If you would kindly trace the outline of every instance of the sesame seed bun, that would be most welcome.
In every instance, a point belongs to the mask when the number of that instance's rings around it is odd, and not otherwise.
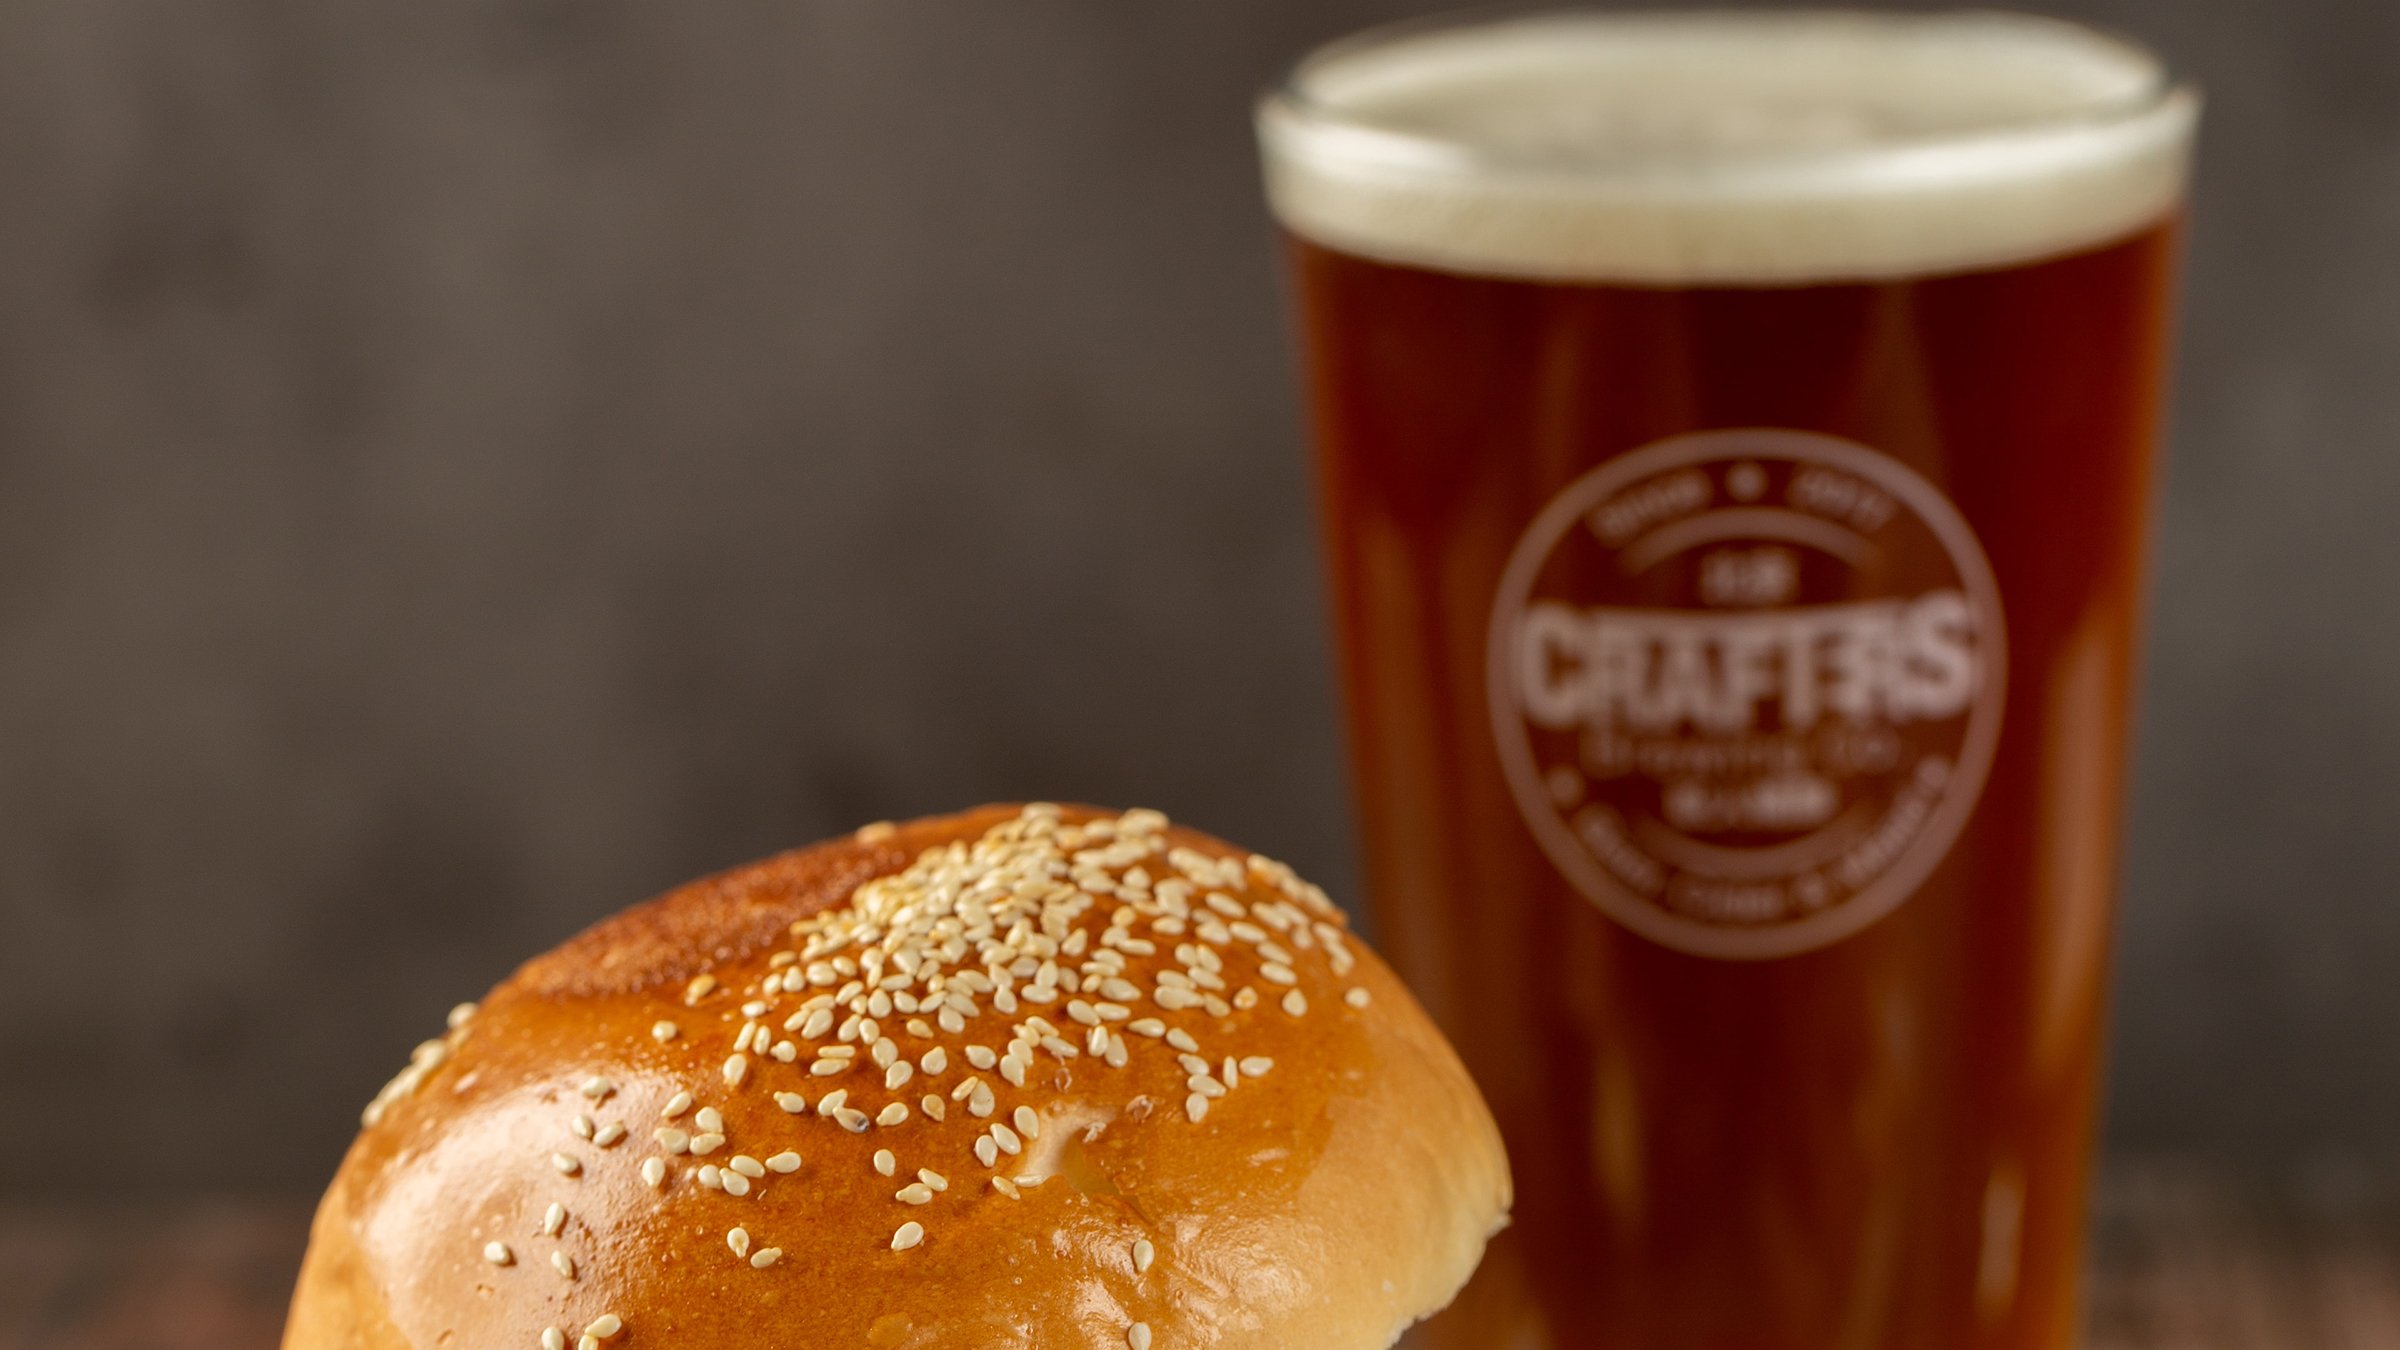
[[[425,1046],[377,1100],[318,1213],[283,1344],[286,1350],[866,1347],[876,1350],[1236,1347],[1380,1350],[1454,1296],[1505,1219],[1511,1184],[1495,1125],[1456,1057],[1411,997],[1318,891],[1281,866],[1146,813],[1029,806],[880,826],[689,885],[601,924],[524,967]]]

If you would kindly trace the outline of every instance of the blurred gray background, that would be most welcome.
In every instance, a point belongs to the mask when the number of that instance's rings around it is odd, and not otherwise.
[[[0,1194],[316,1188],[368,1096],[449,1006],[587,921],[685,877],[869,820],[1028,794],[1145,803],[1284,856],[1345,891],[1353,876],[1281,295],[1245,122],[1250,95],[1305,44],[1429,6],[1337,0],[932,4],[919,0],[20,0],[0,9]],[[2400,402],[2400,7],[2360,0],[2121,0],[2057,7],[2153,38],[2211,91],[2121,954],[2113,1143],[2281,1173],[2343,1174],[2400,1157],[2400,626],[2396,626]]]

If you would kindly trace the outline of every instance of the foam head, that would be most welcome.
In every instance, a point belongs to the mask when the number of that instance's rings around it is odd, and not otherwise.
[[[2010,265],[2099,245],[2153,223],[2176,208],[2184,188],[2198,97],[2142,48],[2069,23],[2009,14],[1878,15],[1831,11],[1657,15],[1569,12],[1374,32],[1313,54],[1260,107],[1270,201],[1288,229],[1327,245],[1381,259],[1465,273],[1647,284],[1785,284],[1925,275]]]

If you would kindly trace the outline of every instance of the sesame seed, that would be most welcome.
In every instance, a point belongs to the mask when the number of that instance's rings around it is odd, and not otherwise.
[[[764,1161],[768,1170],[781,1174],[789,1174],[797,1171],[802,1165],[802,1157],[795,1152],[787,1151],[776,1154]]]
[[[576,1343],[578,1350],[600,1350],[601,1343],[598,1338],[591,1335],[586,1334],[579,1337]]]
[[[554,1251],[551,1255],[552,1266],[561,1277],[571,1280],[575,1278],[576,1269],[572,1258],[562,1251]]]
[[[1274,1066],[1273,1058],[1262,1056],[1252,1056],[1241,1059],[1239,1066],[1243,1074],[1250,1077],[1264,1077]]]
[[[479,1006],[472,1002],[464,1002],[454,1006],[447,1015],[446,1024],[449,1029],[456,1030],[465,1026],[475,1015]]]
[[[662,1188],[667,1175],[667,1163],[661,1158],[654,1156],[646,1159],[641,1166],[640,1174],[646,1185],[653,1189]]]
[[[933,1189],[919,1181],[905,1186],[896,1193],[895,1198],[903,1203],[914,1205],[922,1205],[930,1203],[934,1195]]]
[[[597,1146],[603,1148],[612,1147],[626,1137],[627,1129],[622,1123],[612,1121],[600,1127],[593,1135],[592,1142]]]
[[[991,1180],[992,1188],[1011,1199],[1021,1199],[1021,1192],[1015,1184],[1007,1178],[995,1175]]]
[[[751,1249],[752,1240],[745,1228],[737,1226],[727,1231],[726,1238],[728,1246],[737,1257],[746,1256]]]
[[[609,1313],[601,1316],[586,1326],[584,1335],[606,1340],[615,1336],[623,1329],[623,1321],[617,1314]]]
[[[562,1153],[554,1153],[551,1157],[552,1167],[563,1176],[572,1178],[580,1174],[582,1166],[579,1160]]]
[[[969,1143],[987,1169],[1041,1139],[1040,1101],[1068,1086],[1078,1059],[1131,1069],[1159,1039],[1185,1057],[1186,1115],[1201,1122],[1211,1100],[1269,1067],[1224,1052],[1204,1056],[1194,1033],[1168,1024],[1185,1010],[1221,1019],[1257,1005],[1265,988],[1295,1017],[1306,1009],[1294,954],[1321,942],[1338,978],[1350,958],[1328,907],[1283,865],[1244,854],[1221,857],[1170,842],[1155,812],[1069,823],[1057,810],[1028,808],[972,840],[925,851],[899,871],[860,884],[844,904],[789,924],[791,950],[768,953],[764,971],[735,988],[703,975],[685,987],[688,1003],[731,992],[722,1021],[739,1034],[722,1074],[732,1089],[791,1065],[805,1079],[826,1079],[871,1064],[883,1099],[851,1106],[848,1091],[771,1093],[784,1114],[830,1118],[852,1132],[906,1127],[912,1114],[942,1121],[951,1105],[963,1106],[982,1130]],[[701,1165],[700,1182],[736,1193],[800,1163],[796,1152],[761,1160],[735,1153],[722,1169]],[[680,1139],[686,1152],[705,1156],[727,1148],[723,1116],[710,1110]],[[944,1188],[938,1173],[919,1168],[905,1199],[924,1204]],[[1009,1021],[979,1045],[966,1042],[966,1024],[993,1011]],[[672,1176],[670,1135],[658,1135],[662,1157],[644,1159],[643,1176]],[[1013,1196],[1042,1180],[1031,1165],[994,1186]],[[937,1091],[955,1059],[976,1076]],[[594,1120],[585,1139],[622,1138]],[[1126,1103],[1130,1119],[1148,1115],[1148,1100]],[[695,1107],[687,1093],[667,1120]],[[1032,1100],[1002,1100],[1030,1087]]]
[[[593,1101],[602,1101],[615,1091],[615,1085],[606,1077],[594,1076],[586,1081],[581,1087],[581,1095]]]
[[[1132,1246],[1132,1256],[1134,1268],[1137,1274],[1147,1273],[1155,1260],[1155,1247],[1149,1239],[1136,1239]]]
[[[1368,989],[1362,986],[1357,986],[1348,990],[1344,997],[1345,1003],[1353,1009],[1362,1009],[1368,1006],[1371,1001],[1371,995]]]
[[[769,1247],[753,1253],[748,1260],[753,1269],[763,1270],[776,1264],[784,1254],[781,1248]]]
[[[706,1189],[723,1190],[721,1169],[713,1165],[704,1165],[694,1174],[698,1183]]]
[[[685,1154],[689,1151],[692,1137],[688,1132],[670,1127],[662,1127],[653,1131],[653,1141],[670,1156]]]
[[[543,1350],[566,1350],[568,1342],[564,1331],[556,1327],[551,1327],[544,1330],[539,1341]]]
[[[562,1230],[568,1214],[562,1204],[553,1203],[548,1206],[538,1234],[544,1237],[556,1237]]]
[[[920,1180],[934,1191],[939,1192],[948,1190],[948,1179],[940,1173],[929,1169],[920,1169],[917,1174]]]
[[[724,1122],[721,1112],[713,1107],[703,1107],[694,1115],[694,1124],[701,1133],[724,1133]]]
[[[483,1250],[484,1259],[492,1265],[504,1267],[513,1264],[514,1259],[513,1252],[505,1243],[497,1241],[487,1242]]]
[[[739,1198],[746,1197],[752,1189],[752,1183],[746,1175],[735,1171],[727,1170],[719,1172],[720,1185],[726,1194]]]
[[[873,1155],[872,1162],[876,1171],[887,1178],[897,1174],[897,1156],[889,1149],[880,1149]]]
[[[895,1232],[891,1242],[891,1249],[895,1251],[908,1250],[921,1244],[925,1236],[925,1228],[914,1220],[901,1225]]]
[[[1282,1008],[1288,1014],[1295,1017],[1304,1016],[1308,1009],[1308,1003],[1301,991],[1295,988],[1286,992],[1282,1002]]]
[[[1127,1339],[1130,1350],[1151,1350],[1152,1342],[1152,1331],[1146,1323],[1135,1322],[1128,1328]]]
[[[588,1141],[592,1139],[595,1132],[595,1123],[589,1114],[579,1114],[570,1121],[570,1131],[579,1138]]]
[[[694,1098],[689,1092],[677,1092],[662,1109],[662,1118],[675,1119],[691,1108]]]

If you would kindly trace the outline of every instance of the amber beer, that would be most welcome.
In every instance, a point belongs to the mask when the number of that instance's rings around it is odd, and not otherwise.
[[[1310,57],[1261,109],[1270,194],[1291,240],[1372,911],[1383,945],[1460,1046],[1503,1121],[1520,1190],[1514,1227],[1428,1345],[1486,1350],[2052,1350],[2072,1344],[2165,326],[2194,99],[2139,48],[2074,26],[1995,14],[1606,16],[1568,13],[1373,33]]]

